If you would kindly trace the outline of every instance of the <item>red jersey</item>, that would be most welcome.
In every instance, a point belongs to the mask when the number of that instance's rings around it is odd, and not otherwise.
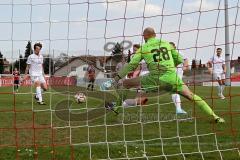
[[[19,80],[20,79],[20,75],[19,71],[15,71],[13,72],[14,80]]]
[[[88,78],[90,79],[94,79],[95,77],[95,71],[94,67],[90,66],[89,66],[87,70],[88,74]]]

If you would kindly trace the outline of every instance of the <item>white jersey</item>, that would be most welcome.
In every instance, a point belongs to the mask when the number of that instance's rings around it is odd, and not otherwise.
[[[176,69],[176,72],[179,77],[182,78],[183,74],[184,70],[183,72],[184,66],[184,61],[187,60],[187,56],[186,58],[185,55],[181,53],[179,53],[183,58],[183,63],[179,64]]]
[[[222,57],[222,56],[219,57],[217,55],[213,56],[210,60],[212,62],[213,68],[213,73],[223,73],[223,66],[225,63],[225,61]]]
[[[27,62],[27,64],[31,66],[30,67],[29,72],[30,76],[42,76],[43,74],[43,56],[41,55],[32,54],[28,57]]]

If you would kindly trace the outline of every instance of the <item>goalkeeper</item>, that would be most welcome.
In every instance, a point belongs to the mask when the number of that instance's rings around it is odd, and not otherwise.
[[[178,93],[189,100],[194,101],[198,107],[202,110],[208,115],[213,117],[216,123],[224,123],[225,120],[216,115],[210,107],[202,98],[195,94],[190,91],[189,89],[177,75],[176,72],[176,66],[182,63],[183,59],[179,53],[166,41],[162,40],[156,38],[156,34],[153,28],[148,27],[144,30],[143,35],[145,42],[133,57],[130,62],[119,71],[116,77],[112,80],[106,82],[101,85],[102,90],[106,90],[112,86],[116,86],[121,85],[125,88],[136,88],[140,86],[145,89],[149,90],[149,91],[157,89],[164,90],[174,93]],[[148,66],[149,74],[150,75],[130,79],[122,80],[121,79],[126,76],[129,72],[133,71],[138,67],[139,63],[143,58]],[[113,108],[115,103],[107,103],[106,108]]]

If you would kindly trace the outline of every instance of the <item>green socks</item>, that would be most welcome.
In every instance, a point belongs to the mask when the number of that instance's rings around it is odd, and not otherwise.
[[[215,114],[208,104],[200,97],[199,96],[194,94],[193,97],[193,101],[195,101],[195,103],[196,103],[199,108],[200,106],[201,111],[202,110],[207,114],[214,117],[215,118],[219,117],[216,115]]]

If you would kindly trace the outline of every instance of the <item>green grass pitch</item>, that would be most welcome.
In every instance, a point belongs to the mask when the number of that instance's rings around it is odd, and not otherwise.
[[[50,89],[44,94],[44,98],[47,105],[43,106],[39,106],[34,100],[30,87],[22,87],[17,94],[10,94],[12,87],[0,87],[0,160],[7,160],[17,159],[28,160],[36,159],[43,160],[53,159],[62,160],[75,159],[79,160],[96,159],[146,159],[157,160],[161,159],[174,160],[197,160],[201,159],[210,160],[220,160],[218,159],[235,160],[240,159],[238,148],[240,147],[240,100],[239,87],[226,87],[225,93],[226,99],[222,100],[216,97],[216,89],[211,87],[192,87],[191,89],[204,98],[216,112],[226,120],[226,124],[216,124],[191,103],[182,98],[183,103],[182,106],[188,113],[187,115],[175,117],[175,108],[171,101],[171,96],[167,92],[158,97],[150,96],[147,106],[126,108],[120,111],[118,116],[111,112],[105,113],[103,106],[96,113],[87,115],[85,110],[95,108],[101,104],[106,94],[102,92],[97,91],[93,93],[85,93],[88,97],[86,103],[80,104],[75,103],[72,94],[67,94],[67,90],[71,90],[73,93],[80,89],[76,87],[68,87],[64,89]],[[64,101],[64,106],[69,106],[71,112],[66,112],[59,110],[60,116],[62,112],[65,120],[60,117],[53,111]],[[133,97],[133,91],[128,95]],[[93,98],[90,97],[94,94]]]

